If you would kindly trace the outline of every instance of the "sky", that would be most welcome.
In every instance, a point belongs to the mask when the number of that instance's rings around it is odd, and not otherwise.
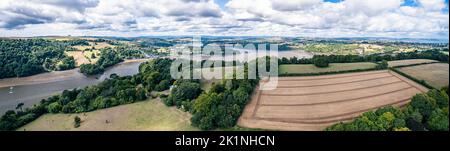
[[[206,35],[217,36],[284,36],[307,37],[379,37],[448,39],[449,33],[449,0],[125,0],[0,0],[0,37],[63,36],[120,36],[125,37],[148,36]]]

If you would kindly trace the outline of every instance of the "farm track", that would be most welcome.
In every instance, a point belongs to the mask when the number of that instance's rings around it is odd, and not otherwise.
[[[321,130],[336,123],[349,121],[358,117],[365,112],[375,110],[382,107],[389,106],[402,107],[409,103],[411,99],[415,94],[427,91],[427,89],[395,73],[388,71],[374,71],[367,72],[309,77],[280,77],[278,86],[275,90],[265,91],[256,90],[251,101],[246,107],[243,114],[238,121],[238,125],[245,127],[279,130],[305,130],[310,131]]]

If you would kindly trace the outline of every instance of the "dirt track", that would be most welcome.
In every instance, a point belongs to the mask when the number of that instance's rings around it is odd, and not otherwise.
[[[359,116],[364,112],[376,109],[385,106],[402,106],[408,103],[415,94],[428,91],[427,89],[395,73],[388,71],[375,71],[371,72],[366,72],[334,75],[307,77],[280,77],[277,89],[268,91],[256,91],[253,96],[252,101],[248,104],[237,124],[243,127],[258,128],[280,130],[321,130],[335,123],[349,121]]]

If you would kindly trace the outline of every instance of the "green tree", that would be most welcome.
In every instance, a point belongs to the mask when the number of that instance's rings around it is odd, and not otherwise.
[[[171,85],[169,80],[162,80],[155,88],[156,91],[162,91],[166,90],[170,88],[170,84]]]
[[[324,68],[329,66],[329,62],[325,57],[319,56],[314,56],[313,58],[313,62],[315,66],[320,68]]]
[[[435,100],[436,102],[437,107],[440,108],[444,108],[449,106],[449,98],[446,92],[444,91],[435,90],[431,90],[426,94]]]
[[[432,130],[433,131],[448,131],[449,129],[449,124],[448,107],[446,112],[440,109],[437,109],[431,113],[429,120],[427,121],[427,125],[428,129]]]
[[[54,102],[50,104],[47,106],[47,111],[50,113],[59,113],[62,109],[62,107],[60,103],[58,102]]]
[[[202,91],[200,85],[201,84],[190,82],[182,82],[182,83],[178,85],[172,90],[171,95],[173,95],[173,102],[176,106],[180,107],[182,101],[190,100],[194,100]]]
[[[139,86],[139,87],[136,88],[136,93],[135,95],[137,100],[139,101],[147,99],[147,93],[144,88]]]
[[[418,94],[414,96],[411,101],[411,106],[417,109],[425,118],[429,117],[429,116],[434,109],[434,108],[436,105],[436,101],[432,98],[430,97],[426,94]]]
[[[383,69],[387,69],[389,66],[387,61],[386,60],[382,60],[384,61],[381,61],[381,63],[377,64],[376,69],[381,70]]]

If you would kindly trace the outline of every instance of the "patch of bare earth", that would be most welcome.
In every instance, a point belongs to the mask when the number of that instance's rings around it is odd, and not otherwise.
[[[429,90],[420,85],[391,71],[373,71],[367,72],[321,76],[299,77],[280,77],[277,88],[274,90],[267,91],[256,89],[251,101],[246,107],[243,114],[238,121],[238,125],[243,127],[279,130],[295,130],[318,131],[323,129],[336,123],[352,120],[365,112],[386,106],[405,106],[415,94],[428,91]]]
[[[82,52],[84,51],[69,51],[65,53],[69,56],[75,57],[74,58],[76,62],[76,66],[79,66],[83,64],[88,64],[92,63],[92,60],[90,60],[87,58],[86,57],[84,53]]]
[[[414,66],[409,67],[399,68],[400,71],[409,75],[417,79],[426,81],[429,84],[434,87],[438,89],[449,85],[449,64],[447,63],[432,63],[434,64],[429,64]]]

